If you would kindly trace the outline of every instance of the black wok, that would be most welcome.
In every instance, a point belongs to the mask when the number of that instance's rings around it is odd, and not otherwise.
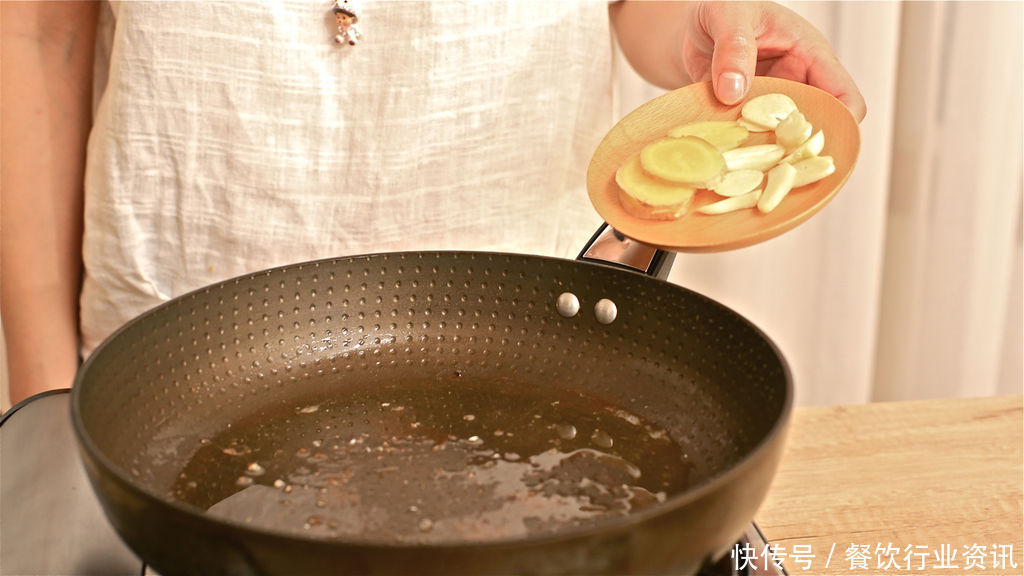
[[[395,253],[308,262],[233,279],[177,298],[136,318],[104,342],[81,367],[72,392],[72,420],[87,473],[111,523],[126,543],[160,574],[311,574],[318,573],[569,574],[688,573],[727,551],[751,521],[768,488],[782,450],[792,399],[791,375],[782,354],[760,330],[728,308],[694,292],[650,276],[659,268],[667,274],[666,257],[605,231],[577,261],[509,254],[461,252]],[[473,458],[495,458],[473,470],[507,469],[559,451],[543,446],[529,454],[532,435],[560,433],[551,446],[570,441],[550,411],[562,401],[575,404],[579,419],[599,419],[571,432],[574,454],[603,458],[621,448],[595,428],[644,426],[643,443],[668,439],[683,455],[661,478],[674,488],[653,498],[659,487],[629,493],[645,495],[644,505],[586,521],[502,517],[494,487],[469,486],[400,504],[414,528],[404,538],[391,531],[394,519],[379,507],[408,497],[426,477],[450,476],[445,465],[398,450],[413,444],[443,449],[474,446]],[[505,498],[529,503],[543,517],[560,480],[548,478]],[[623,250],[642,257],[641,272],[587,258]],[[240,501],[241,516],[203,512],[212,503]],[[489,515],[459,523],[450,515],[476,506]],[[357,455],[364,459],[356,471],[331,455]],[[238,500],[258,488],[276,501]],[[230,469],[200,457],[207,452],[241,467]],[[456,401],[461,390],[472,395],[472,409]],[[301,498],[279,506],[292,487]],[[591,471],[580,487],[607,472]],[[611,510],[606,503],[577,509]],[[505,443],[518,431],[516,449]],[[386,401],[391,390],[404,401]],[[376,432],[393,441],[370,440]],[[642,464],[643,450],[629,457]]]

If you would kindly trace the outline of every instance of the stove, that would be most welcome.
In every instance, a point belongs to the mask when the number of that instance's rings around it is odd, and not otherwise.
[[[756,524],[751,524],[745,533],[730,550],[717,561],[702,568],[695,576],[789,576],[782,564],[781,560],[774,559],[766,538]],[[159,576],[159,574],[147,566],[143,566],[142,576]]]
[[[739,541],[715,563],[705,566],[698,572],[697,576],[789,576],[780,559],[775,558],[765,536],[756,524],[751,524]]]

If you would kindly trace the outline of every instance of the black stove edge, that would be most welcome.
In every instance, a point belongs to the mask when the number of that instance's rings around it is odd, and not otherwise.
[[[14,405],[0,416],[0,426],[2,426],[13,414],[34,401],[50,396],[60,394],[70,394],[72,388],[68,387],[69,388],[54,389],[38,393],[27,398],[19,402]]]

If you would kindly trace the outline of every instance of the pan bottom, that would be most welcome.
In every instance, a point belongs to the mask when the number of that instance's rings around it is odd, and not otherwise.
[[[528,536],[595,524],[659,503],[699,481],[696,461],[666,431],[641,417],[579,390],[452,372],[414,381],[322,386],[322,393],[270,407],[236,421],[216,436],[203,439],[171,488],[168,497],[204,509],[211,515],[263,528],[328,539],[354,538],[407,543],[480,541]]]

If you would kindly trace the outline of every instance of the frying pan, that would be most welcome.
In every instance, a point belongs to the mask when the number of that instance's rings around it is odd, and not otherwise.
[[[663,280],[673,256],[631,241],[603,226],[576,260],[487,252],[423,252],[389,253],[306,262],[236,278],[181,296],[139,316],[107,339],[83,364],[72,391],[72,421],[86,471],[108,518],[122,539],[160,574],[339,574],[416,573],[471,574],[686,574],[727,552],[751,521],[768,488],[782,449],[792,401],[791,373],[781,353],[765,334],[727,306]],[[235,487],[213,477],[215,466],[197,465],[197,455],[210,448],[245,459],[292,452],[296,447],[360,441],[367,434],[336,430],[356,420],[371,428],[409,425],[379,393],[405,382],[429,401],[464,385],[477,391],[476,415],[510,419],[509,428],[529,437],[530,391],[586,400],[580,414],[637,423],[664,434],[685,453],[685,486],[631,512],[545,530],[500,532],[501,522],[478,524],[456,537],[404,541],[378,529],[336,534],[311,521],[293,530],[281,518],[267,522],[203,511],[212,502],[247,493],[242,473]],[[426,425],[401,437],[460,440],[472,415],[445,414],[446,402],[437,401],[417,417]],[[436,526],[442,526],[448,509],[490,505],[469,488],[418,500]],[[276,494],[316,467],[308,452],[300,467],[249,477],[248,483]],[[363,484],[377,496],[358,505],[372,507],[404,496],[380,469]],[[399,477],[416,478],[417,461],[386,467]],[[324,502],[302,501],[302,517],[331,512]],[[258,438],[227,441],[226,433],[263,429]],[[184,485],[198,498],[187,503],[171,496]],[[257,516],[268,511],[258,502],[242,510]],[[273,429],[258,428],[271,420],[281,424]]]

